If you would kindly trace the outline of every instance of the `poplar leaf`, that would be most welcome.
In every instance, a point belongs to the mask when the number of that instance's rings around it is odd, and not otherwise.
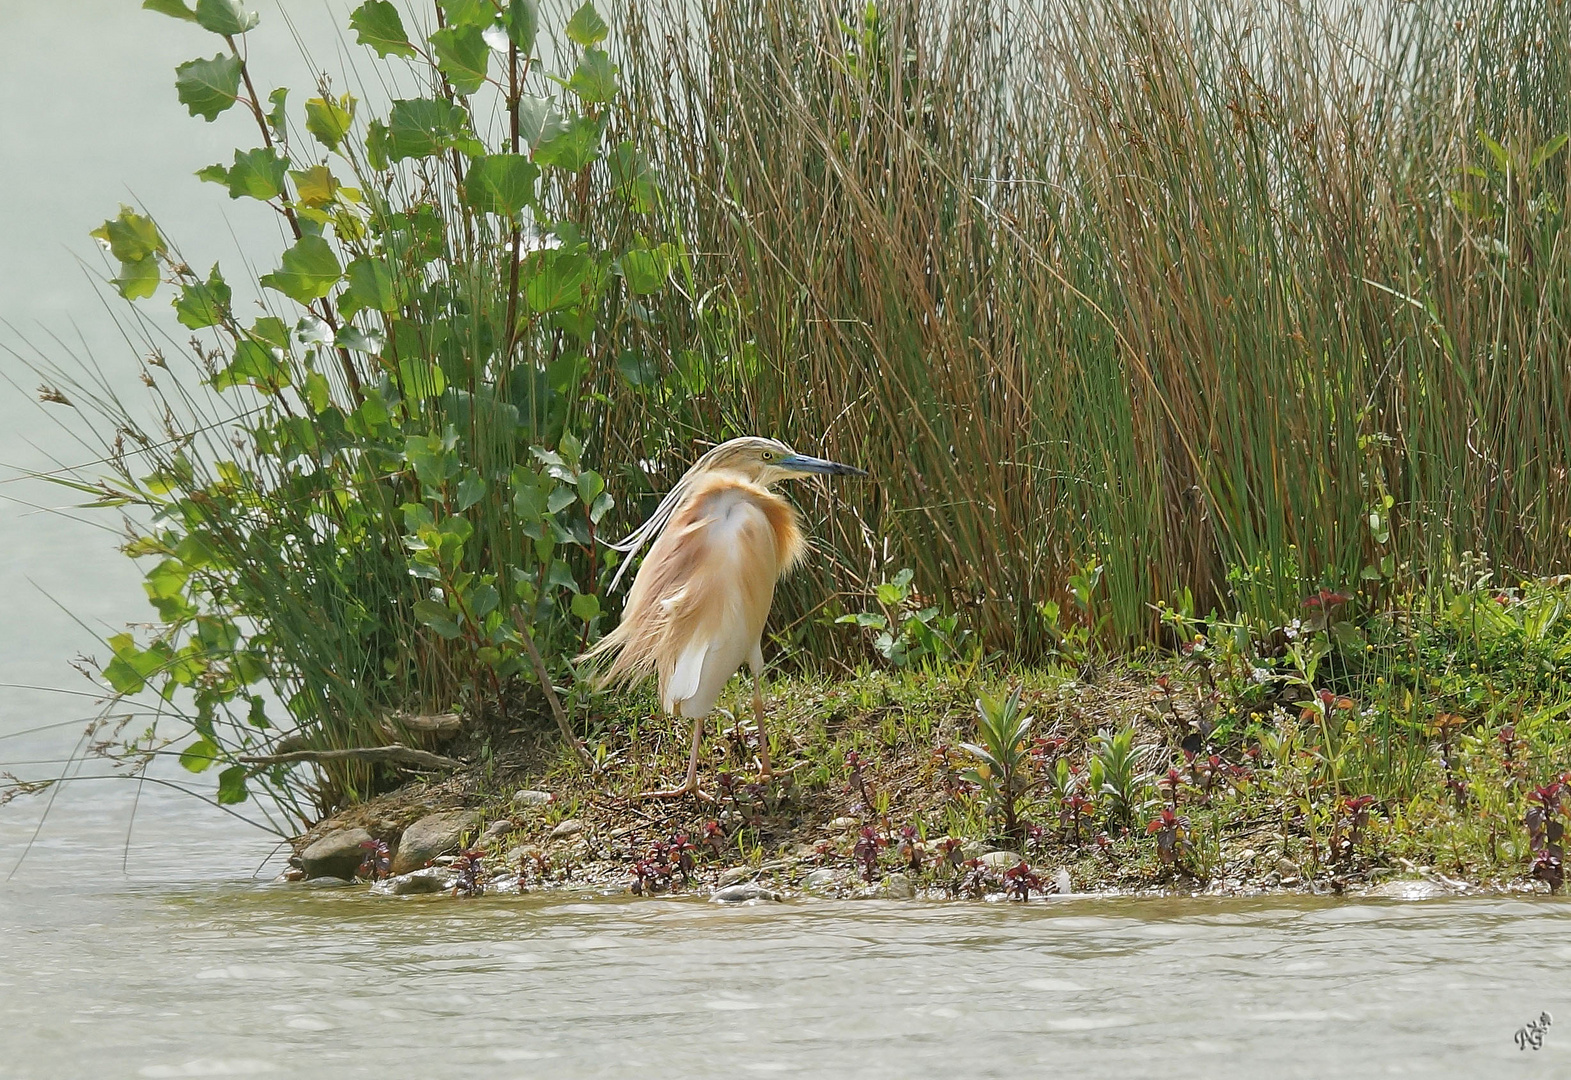
[[[485,155],[474,160],[464,180],[465,202],[477,211],[508,217],[516,215],[524,206],[533,203],[535,196],[535,183],[539,175],[539,168],[521,155],[511,154]]]
[[[330,244],[321,237],[307,234],[282,255],[282,268],[259,279],[262,285],[276,290],[303,304],[307,304],[326,295],[341,277],[342,271]]]
[[[586,2],[572,15],[565,28],[565,33],[574,42],[585,47],[596,45],[608,35],[609,27],[600,16],[592,3]]]
[[[247,12],[237,0],[197,0],[194,15],[199,25],[213,33],[228,36],[243,34],[257,26],[260,18],[255,12]]]
[[[491,50],[484,40],[481,28],[477,26],[450,26],[437,31],[430,36],[438,65],[456,92],[461,95],[472,95],[485,82]]]
[[[386,0],[368,0],[351,14],[349,26],[357,32],[357,42],[371,48],[384,58],[390,55],[412,58],[417,54],[409,40],[397,8]]]
[[[336,101],[329,98],[313,98],[306,102],[306,128],[322,145],[335,152],[349,133],[357,99],[346,93]]]
[[[197,59],[179,65],[176,69],[176,88],[179,101],[187,106],[191,116],[201,116],[209,122],[236,103],[240,85],[242,62],[237,56],[220,54],[211,60]]]

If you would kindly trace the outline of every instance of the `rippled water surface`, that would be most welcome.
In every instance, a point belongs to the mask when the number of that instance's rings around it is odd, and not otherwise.
[[[736,909],[690,900],[595,898],[391,899],[252,883],[271,841],[195,802],[110,779],[73,781],[50,807],[31,799],[0,808],[0,1078],[241,1076],[524,1077],[815,1075],[819,1077],[1254,1077],[1571,1075],[1571,908],[1560,902],[1486,900],[1404,904],[1079,900],[1013,905],[802,902]],[[0,336],[9,348],[55,336],[96,356],[113,384],[136,390],[136,365],[76,264],[94,255],[85,233],[123,201],[143,201],[199,266],[276,238],[277,221],[192,180],[190,172],[248,143],[242,120],[192,121],[172,98],[172,66],[214,50],[209,38],[120,0],[0,3],[0,174]],[[83,460],[84,448],[61,438],[29,398],[37,379],[0,354],[10,385],[0,384],[0,683],[0,765],[30,776],[61,775],[92,701],[18,686],[84,687],[64,661],[147,611],[135,576],[114,551],[115,537],[46,511],[74,500],[14,482],[15,470]],[[258,39],[252,57],[280,81],[307,84],[286,35]],[[335,69],[324,4],[289,2],[289,16]],[[1516,1050],[1512,1033],[1545,1010],[1562,1019],[1539,1052]]]
[[[1250,1077],[1567,1075],[1571,1070],[1571,1032],[1552,1028],[1541,1052],[1517,1050],[1514,1029],[1546,1009],[1571,1024],[1566,978],[1571,909],[1562,903],[1495,901],[1393,903],[1070,900],[1031,904],[795,903],[731,909],[691,900],[371,898],[358,891],[311,892],[295,887],[72,887],[0,892],[0,1003],[8,1022],[0,1077],[288,1075],[554,1077],[801,1075],[877,1077],[1074,1076]]]

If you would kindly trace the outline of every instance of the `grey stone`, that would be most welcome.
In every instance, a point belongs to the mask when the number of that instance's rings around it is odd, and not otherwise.
[[[553,801],[553,795],[548,792],[530,789],[522,789],[514,793],[511,801],[514,806],[531,807],[545,805]]]
[[[756,882],[745,882],[717,889],[711,896],[712,901],[724,903],[736,903],[752,901],[778,901],[782,899],[780,894]]]
[[[1421,880],[1408,879],[1383,882],[1364,891],[1362,895],[1366,897],[1408,900],[1421,900],[1436,899],[1455,895],[1454,890],[1439,882],[1425,879]]]
[[[1285,857],[1281,857],[1276,862],[1274,867],[1277,874],[1283,879],[1292,878],[1297,878],[1300,874],[1300,870],[1297,864]]]
[[[854,830],[860,827],[860,820],[855,817],[843,817],[836,818],[829,822],[828,828],[833,831],[842,832]]]
[[[314,889],[330,889],[352,887],[355,883],[351,880],[335,876],[325,876],[308,879],[301,883],[304,887]]]
[[[905,874],[896,872],[887,876],[882,883],[882,895],[890,899],[912,899],[915,895],[915,889],[910,879]]]
[[[838,885],[842,875],[833,869],[825,868],[820,868],[812,871],[803,879],[803,887],[812,890],[828,891],[833,889]]]
[[[485,839],[492,840],[502,837],[514,831],[516,827],[511,820],[502,819],[491,822],[483,834]]]
[[[442,868],[430,867],[387,879],[373,885],[372,892],[381,895],[410,895],[441,892],[451,887],[452,874]]]
[[[560,822],[554,827],[549,835],[553,840],[570,838],[583,832],[585,828],[585,823],[578,819],[570,818]]]
[[[721,888],[728,886],[759,873],[755,868],[748,866],[738,866],[725,871],[719,876],[718,883]]]
[[[965,860],[982,857],[991,849],[981,841],[973,839],[962,840],[961,853]]]
[[[308,879],[326,877],[352,879],[368,853],[359,845],[372,842],[373,838],[364,828],[339,829],[315,841],[300,854],[301,866]]]
[[[1014,852],[1003,850],[994,850],[980,856],[983,865],[994,873],[1001,875],[1007,871],[1014,868],[1024,861],[1020,855]]]
[[[1068,895],[1073,893],[1073,883],[1069,871],[1065,868],[1059,868],[1054,875],[1054,881],[1057,893],[1061,895]]]
[[[415,822],[404,832],[391,868],[393,875],[401,875],[423,867],[437,857],[458,848],[463,833],[475,825],[476,815],[470,811],[447,811],[429,815]]]
[[[541,849],[537,845],[527,844],[515,847],[507,851],[502,857],[504,864],[510,867],[517,867],[527,862],[534,865],[541,853]]]

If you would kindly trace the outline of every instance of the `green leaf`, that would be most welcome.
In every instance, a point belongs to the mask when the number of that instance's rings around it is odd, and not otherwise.
[[[633,387],[641,387],[653,385],[658,382],[658,376],[653,363],[648,357],[634,350],[624,350],[617,359],[617,369],[624,379]]]
[[[500,599],[498,591],[492,584],[483,583],[474,587],[467,596],[469,612],[475,619],[482,619],[498,607]]]
[[[178,321],[187,328],[195,330],[220,324],[227,318],[231,299],[231,290],[220,274],[219,266],[215,263],[205,284],[199,282],[186,284],[173,302]]]
[[[464,186],[465,202],[479,213],[491,213],[510,218],[519,213],[523,207],[534,203],[539,168],[519,154],[496,154],[475,158],[465,178]]]
[[[611,63],[608,54],[600,48],[587,48],[566,86],[587,104],[602,104],[612,102],[618,90],[617,71]]]
[[[182,767],[193,773],[205,772],[220,756],[219,749],[204,736],[182,751],[179,757],[179,762]]]
[[[571,488],[564,486],[553,490],[547,498],[547,510],[554,514],[569,506],[575,501],[576,495],[575,491]]]
[[[1492,158],[1499,172],[1505,173],[1510,171],[1510,159],[1509,154],[1501,144],[1491,137],[1481,129],[1477,133],[1479,138]]]
[[[123,262],[137,262],[151,255],[160,254],[166,250],[166,246],[155,225],[151,219],[137,213],[127,206],[121,205],[119,216],[106,222],[90,234],[108,245],[112,256]]]
[[[351,262],[347,268],[348,287],[347,294],[355,299],[363,309],[380,311],[394,311],[398,306],[394,291],[392,277],[383,261],[370,257],[362,257]]]
[[[196,21],[197,15],[180,0],[143,0],[141,8],[161,13],[187,21]]]
[[[342,276],[341,268],[330,244],[319,236],[305,235],[283,254],[281,270],[263,276],[259,281],[262,285],[276,290],[303,304],[307,304],[326,295]]]
[[[1532,168],[1537,169],[1554,156],[1567,144],[1568,134],[1560,134],[1534,150],[1530,162]]]
[[[214,375],[210,383],[219,390],[241,385],[250,385],[266,388],[274,388],[288,383],[288,373],[273,349],[261,343],[247,339],[238,343],[229,365]]]
[[[531,54],[534,48],[538,29],[538,0],[511,0],[505,18],[509,38],[525,56]]]
[[[254,12],[246,12],[237,0],[197,0],[194,17],[203,28],[220,35],[231,36],[246,33],[258,24],[259,16]]]
[[[268,100],[272,107],[266,115],[268,125],[276,139],[282,141],[287,139],[287,130],[286,101],[288,93],[288,88],[281,87],[273,90],[270,94]]]
[[[371,48],[384,58],[390,55],[412,58],[417,54],[409,40],[397,8],[386,0],[367,0],[350,15],[350,27],[356,31],[358,43]]]
[[[247,771],[244,766],[236,765],[220,771],[217,795],[217,802],[221,805],[231,805],[245,802],[248,796],[246,785]]]
[[[385,340],[382,334],[373,330],[365,330],[351,324],[341,327],[334,337],[334,343],[338,346],[373,355],[379,354],[385,346]]]
[[[484,496],[487,488],[485,479],[477,474],[472,473],[463,477],[460,481],[457,492],[457,509],[462,512],[472,506]]]
[[[460,106],[431,99],[395,100],[391,110],[386,138],[386,152],[391,161],[433,156],[453,147],[460,137],[467,134],[464,111]]]
[[[111,280],[119,292],[125,299],[132,300],[153,297],[160,282],[159,266],[156,258],[150,257],[133,263],[122,263],[120,275]]]
[[[609,32],[609,27],[598,13],[592,3],[586,2],[572,15],[565,28],[566,35],[577,44],[587,47],[595,45],[605,38]]]
[[[592,505],[595,500],[605,489],[604,479],[596,472],[592,470],[586,470],[579,475],[576,486],[581,501],[585,507]]]
[[[406,357],[400,360],[398,365],[404,395],[421,400],[440,396],[446,387],[445,376],[441,368],[422,357]]]
[[[571,612],[583,621],[588,622],[592,620],[600,614],[600,604],[597,596],[590,593],[581,593],[574,596],[570,604]]]
[[[535,146],[533,157],[537,163],[555,166],[571,172],[578,172],[593,162],[597,156],[604,130],[604,119],[587,116],[576,116],[564,122],[558,129],[544,131]]]
[[[186,106],[191,116],[201,116],[209,122],[236,103],[238,96],[241,76],[242,62],[237,56],[219,54],[211,60],[196,59],[180,65],[176,69],[176,88],[179,101]]]
[[[311,371],[306,374],[305,387],[307,398],[313,413],[319,415],[327,411],[332,404],[330,386],[326,378],[318,372]]]
[[[226,178],[231,199],[248,197],[265,202],[282,194],[288,159],[279,157],[271,146],[245,151],[235,150],[234,165],[228,170]]]
[[[347,93],[335,101],[331,98],[321,97],[308,100],[305,107],[307,130],[330,151],[337,151],[344,138],[349,134],[357,100]]]
[[[664,286],[671,269],[669,245],[662,245],[657,249],[637,248],[628,251],[619,259],[619,268],[630,292],[636,295],[655,292]]]
[[[414,608],[414,614],[418,622],[429,627],[442,637],[449,640],[458,638],[462,631],[454,616],[444,605],[428,599],[416,601]]]
[[[494,17],[495,9],[489,0],[444,0],[441,4],[448,26],[466,28],[483,28],[491,23]]]
[[[471,95],[485,83],[491,51],[479,26],[446,26],[430,35],[430,39],[438,65],[456,92],[461,95]]]
[[[342,186],[327,166],[318,164],[305,170],[289,172],[291,177],[295,182],[297,201],[310,208],[321,208],[331,203]]]
[[[584,297],[593,265],[588,256],[581,253],[564,253],[560,251],[545,251],[534,260],[534,269],[525,286],[525,297],[532,310],[542,312],[568,307],[580,302]]]

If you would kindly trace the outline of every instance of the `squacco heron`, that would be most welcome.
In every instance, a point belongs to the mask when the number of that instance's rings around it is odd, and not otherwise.
[[[612,546],[627,555],[612,584],[613,590],[635,554],[651,538],[655,539],[634,580],[619,625],[583,656],[590,660],[612,657],[600,677],[601,685],[633,684],[655,672],[665,713],[694,720],[692,746],[685,782],[678,788],[646,793],[648,797],[699,796],[697,765],[706,720],[730,677],[746,662],[754,679],[753,705],[758,733],[760,770],[766,779],[771,776],[762,683],[763,660],[761,640],[777,580],[803,558],[806,542],[796,509],[771,488],[785,479],[814,475],[867,475],[851,466],[799,454],[780,441],[756,437],[729,440],[705,453],[686,473],[643,525]]]

